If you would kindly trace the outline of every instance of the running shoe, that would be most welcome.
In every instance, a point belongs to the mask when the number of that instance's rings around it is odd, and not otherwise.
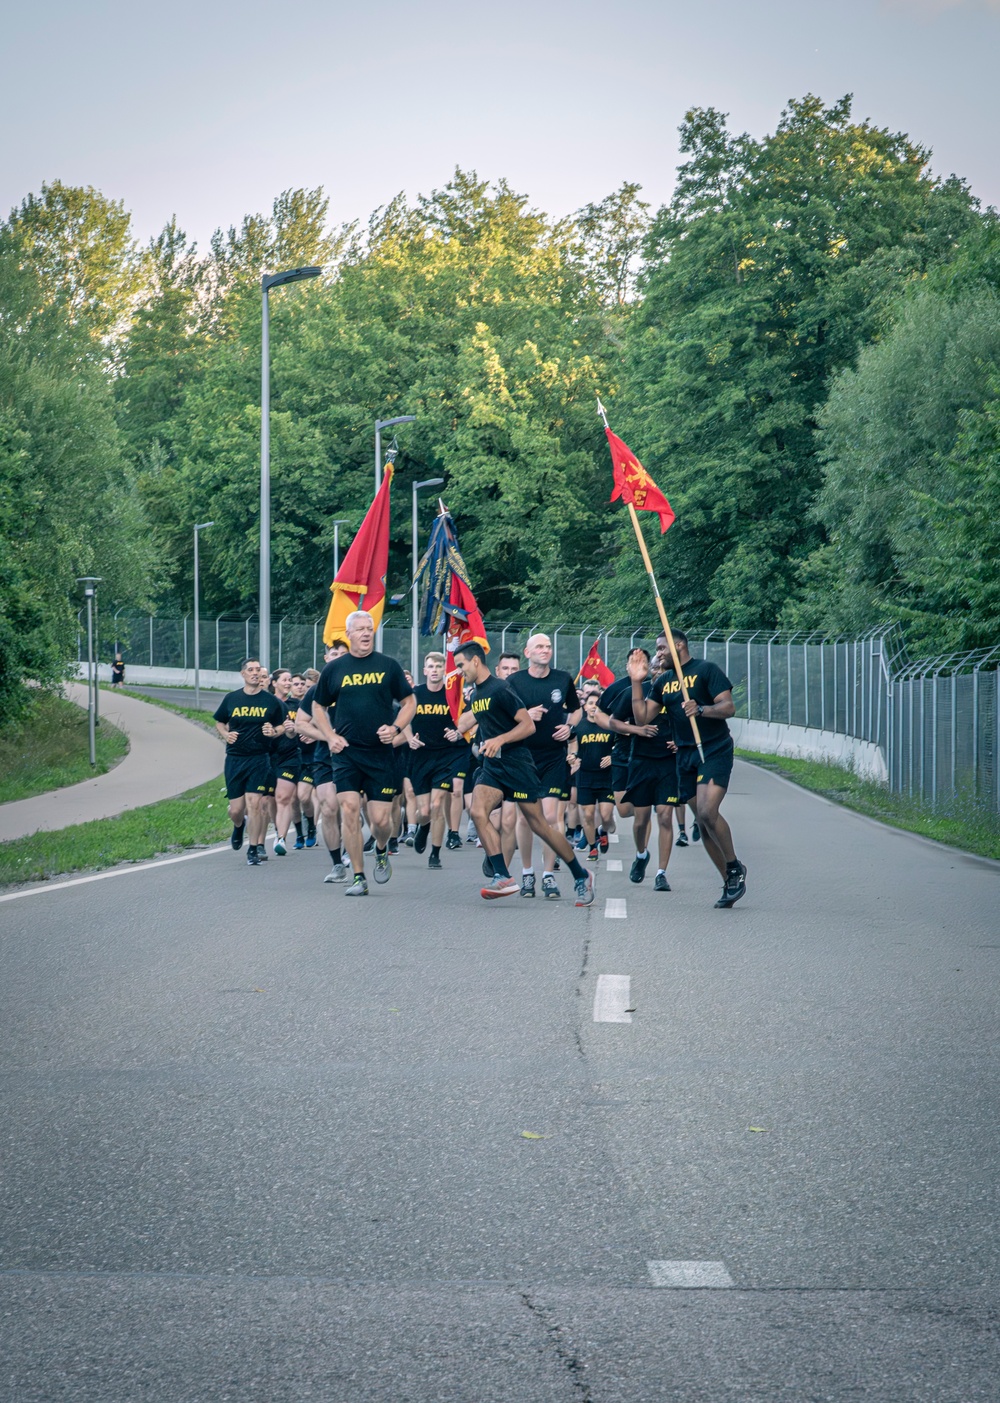
[[[654,882],[654,891],[661,892],[670,892],[671,888],[667,880],[665,873],[657,873]]]
[[[492,861],[488,854],[484,854],[482,865],[482,869],[485,876],[490,877],[493,875],[493,870]]]
[[[373,835],[370,835],[363,845],[363,852],[367,855],[372,853],[375,849],[375,840]]]
[[[605,830],[601,829],[598,835],[598,844],[602,854],[607,853],[609,846],[609,838],[607,833]]]
[[[311,832],[307,836],[303,845],[307,848],[314,848],[317,843],[317,838],[315,832]],[[303,846],[298,840],[296,843],[296,847]]]
[[[481,888],[481,896],[485,899],[493,899],[506,896],[516,895],[519,890],[516,880],[509,876],[494,876],[489,885]]]
[[[697,822],[693,823],[691,838],[692,842],[696,843],[700,841],[701,835],[699,826]]]
[[[467,844],[478,846],[482,846],[477,833],[474,827],[470,826],[465,840]]]
[[[344,896],[367,896],[369,892],[368,884],[363,874],[359,874],[354,877],[353,882],[345,888]]]
[[[306,844],[305,838],[301,835],[297,835],[294,844],[295,850],[301,850],[305,848]]]
[[[588,855],[588,861],[596,863],[600,860],[600,850],[596,844],[590,848]]]
[[[401,839],[404,845],[411,847],[415,847],[415,831],[408,831]]]
[[[285,856],[287,851],[285,842],[280,837],[276,836],[273,846],[273,851],[276,856]]]
[[[678,834],[676,841],[676,846],[679,848],[686,848],[689,844],[685,829],[681,829]]]
[[[520,893],[521,897],[534,898],[536,894],[535,889],[535,877],[532,872],[531,874],[523,874],[521,882]]]
[[[631,867],[629,877],[631,882],[636,883],[641,883],[644,879],[647,867],[650,860],[650,855],[648,852],[645,857],[636,856]]]
[[[263,843],[256,845],[259,863],[268,861],[265,845]]]
[[[388,842],[388,846],[387,850],[390,856],[398,855],[399,847],[399,840],[395,837],[391,837]]]
[[[434,870],[440,870],[443,866],[439,855],[432,852],[428,859],[428,868]]]
[[[715,904],[716,909],[729,909],[746,894],[746,881],[747,869],[745,865],[741,863],[728,865],[722,894],[720,898]]]
[[[423,854],[426,849],[430,830],[430,824],[422,824],[417,826],[413,841],[414,851],[418,854]]]
[[[585,834],[581,828],[576,834],[572,842],[577,851],[585,851],[590,846]]]
[[[545,874],[542,880],[542,894],[546,899],[555,900],[561,899],[561,894],[555,880],[554,876],[550,874]]]
[[[585,873],[583,877],[575,879],[574,886],[576,896],[575,907],[586,907],[593,903],[595,895],[595,886],[593,873]]]
[[[248,866],[258,866],[260,861],[255,844],[248,847],[246,862]]]
[[[455,830],[449,830],[445,845],[447,850],[455,851],[461,849],[462,843],[460,836]]]
[[[242,847],[244,839],[245,829],[245,823],[238,826],[234,826],[231,837],[231,845],[234,851],[239,851]]]
[[[389,848],[381,852],[376,848],[375,853],[374,878],[377,884],[385,884],[390,880],[392,870],[389,860],[391,849],[391,839]]]
[[[324,884],[346,882],[348,874],[345,863],[335,863],[330,871],[323,879]]]

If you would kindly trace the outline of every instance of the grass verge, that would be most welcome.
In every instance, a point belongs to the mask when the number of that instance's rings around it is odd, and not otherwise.
[[[189,848],[214,844],[227,837],[231,831],[223,782],[220,776],[179,796],[109,818],[42,833],[0,844],[0,884],[33,882],[84,870],[101,870],[123,862],[145,860]]]
[[[981,856],[1000,860],[1000,820],[990,812],[977,809],[968,802],[960,814],[940,811],[935,813],[906,796],[895,794],[877,783],[865,779],[830,762],[796,759],[738,749],[736,753],[739,758],[776,773],[810,791],[890,825]]]
[[[92,768],[89,761],[89,724],[87,711],[62,697],[39,691],[33,695],[29,711],[0,737],[0,803],[10,802],[71,785],[107,772],[123,759],[128,750],[128,740],[124,733],[102,717],[96,731],[96,767]]]
[[[101,684],[101,690],[106,691],[112,695],[127,695],[138,701],[178,714],[214,733],[216,729],[211,712],[186,707],[123,687],[116,690],[105,684]]]

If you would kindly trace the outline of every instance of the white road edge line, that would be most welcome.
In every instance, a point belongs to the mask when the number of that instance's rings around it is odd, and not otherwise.
[[[622,975],[602,974],[597,977],[593,1009],[593,1022],[632,1023],[632,1013],[626,1011],[630,1006],[630,976]]]
[[[653,1286],[677,1289],[719,1289],[732,1288],[736,1285],[722,1261],[679,1261],[649,1260],[646,1265]]]
[[[67,888],[154,869],[216,854],[231,849],[229,842],[215,847],[166,859],[144,862],[66,881],[48,884],[22,891],[0,895],[0,903],[43,894]]]
[[[625,898],[606,898],[604,914],[606,918],[613,919],[627,919],[627,903]]]

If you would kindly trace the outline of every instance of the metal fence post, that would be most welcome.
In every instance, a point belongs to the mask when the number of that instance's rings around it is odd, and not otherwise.
[[[957,797],[957,779],[956,772],[957,750],[957,671],[953,668],[951,676],[951,733],[950,738],[951,790],[953,802]]]
[[[913,697],[914,679],[912,675],[909,679],[909,695],[908,699],[909,707],[909,780],[908,789],[909,797],[913,797],[914,763],[914,712]]]
[[[932,703],[932,741],[931,760],[932,766],[931,781],[932,785],[931,802],[932,811],[936,810],[937,804],[937,791],[938,769],[937,762],[938,740],[938,675],[934,674],[932,681],[933,686]]]
[[[154,617],[155,616],[150,615],[149,620],[149,652],[150,658],[149,665],[151,668],[154,666],[153,655]]]
[[[804,703],[805,707],[804,716],[805,727],[808,728],[810,719],[809,708],[809,685],[808,654],[809,638],[809,634],[803,644]]]
[[[820,673],[821,695],[821,706],[820,727],[821,731],[825,731],[826,727],[825,671],[825,656],[826,640],[824,635],[820,642]]]
[[[979,787],[978,782],[978,770],[979,748],[978,743],[979,721],[979,672],[981,664],[977,663],[973,670],[972,693],[972,783],[973,801],[978,800]]]

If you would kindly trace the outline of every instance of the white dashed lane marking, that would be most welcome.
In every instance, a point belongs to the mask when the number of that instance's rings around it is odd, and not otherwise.
[[[678,1289],[711,1289],[734,1288],[734,1282],[722,1261],[680,1261],[651,1260],[646,1263],[653,1286]]]
[[[622,898],[606,898],[605,903],[605,917],[611,919],[627,919],[627,906],[626,899]]]
[[[623,869],[623,863],[621,860],[609,859],[606,863],[606,870],[609,872],[621,872]]]
[[[603,974],[598,976],[596,985],[593,1010],[593,1022],[631,1023],[632,1019],[631,1012],[626,1011],[630,1008],[630,976]]]
[[[620,840],[620,835],[616,832],[608,835],[610,843],[617,844]]]

